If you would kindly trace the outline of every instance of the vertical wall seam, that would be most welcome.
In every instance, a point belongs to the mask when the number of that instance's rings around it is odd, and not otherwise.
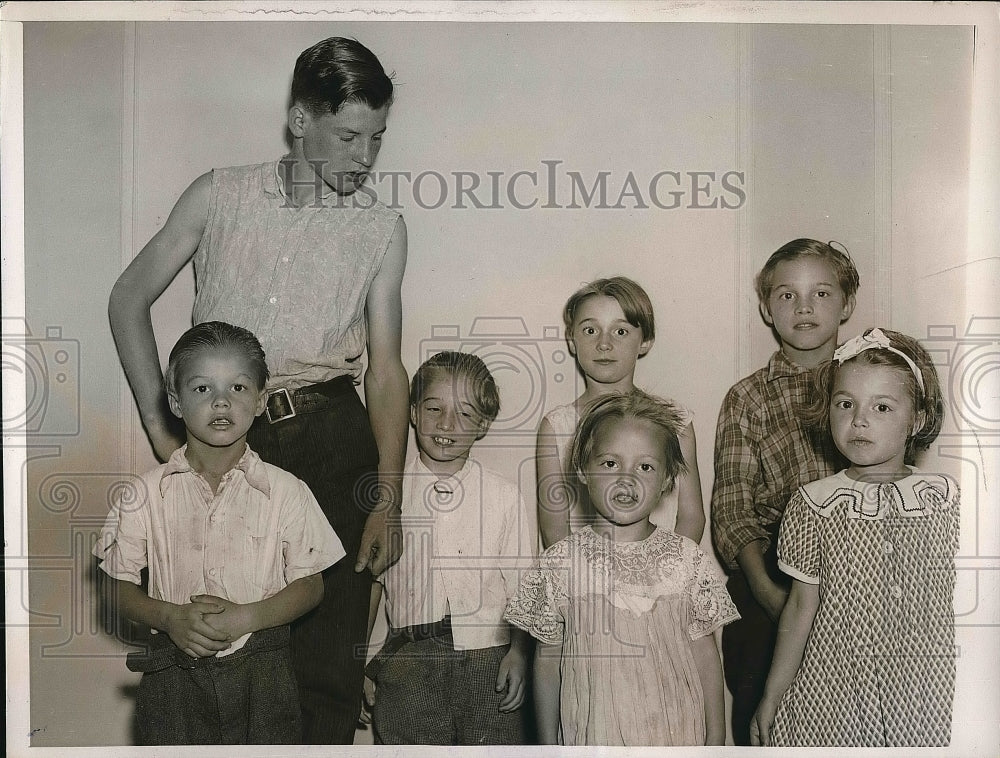
[[[891,41],[892,27],[887,25],[873,26],[873,116],[874,158],[873,162],[874,178],[873,225],[874,298],[874,316],[876,324],[891,325],[892,307],[892,231],[893,219],[892,196],[892,174]]]
[[[137,33],[138,22],[123,23],[122,56],[122,110],[120,138],[120,194],[121,202],[119,271],[123,270],[131,261],[135,254],[134,240],[136,197],[135,167],[136,99],[136,75],[138,46]],[[135,425],[136,414],[131,393],[123,372],[118,371],[118,401],[120,424],[118,460],[122,463],[125,471],[132,472],[136,469],[136,450],[143,440],[135,438],[144,432]]]
[[[755,247],[749,213],[752,206],[754,169],[753,160],[753,24],[739,24],[736,28],[736,151],[737,169],[744,172],[744,188],[746,199],[736,214],[736,258],[734,290],[736,294],[735,330],[736,380],[748,375],[751,369],[751,334],[756,296],[751,290],[750,283],[753,275],[751,263]]]

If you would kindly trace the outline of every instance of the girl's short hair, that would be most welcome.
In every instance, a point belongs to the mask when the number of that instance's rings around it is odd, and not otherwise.
[[[680,445],[679,436],[684,427],[684,422],[678,410],[672,403],[637,389],[624,393],[613,393],[601,396],[587,406],[576,428],[571,449],[571,465],[574,471],[581,472],[586,461],[593,451],[594,438],[600,425],[611,419],[637,418],[647,420],[659,426],[665,433],[666,472],[671,488],[677,476],[686,471],[686,465]]]
[[[165,378],[166,390],[176,396],[185,363],[194,355],[203,350],[219,350],[231,348],[243,353],[251,370],[250,372],[257,385],[257,390],[263,390],[270,375],[262,346],[254,334],[245,328],[218,321],[211,321],[196,325],[183,334],[170,352]]]
[[[836,378],[841,366],[854,362],[867,365],[890,367],[906,377],[906,386],[915,412],[923,412],[925,417],[923,427],[908,439],[905,454],[905,463],[913,464],[916,452],[927,449],[940,433],[944,417],[944,401],[939,379],[931,357],[916,339],[889,329],[882,329],[883,333],[889,338],[891,347],[908,355],[920,371],[924,387],[922,392],[913,371],[903,357],[887,349],[870,347],[839,364],[836,360],[823,363],[815,372],[810,400],[801,413],[804,423],[816,429],[828,429],[831,397]],[[868,328],[866,335],[873,330]]]
[[[845,298],[852,298],[859,288],[859,276],[853,261],[845,248],[841,251],[834,247],[835,242],[825,243],[812,239],[800,238],[791,241],[782,246],[770,256],[755,279],[755,287],[760,303],[767,303],[772,290],[774,271],[781,262],[806,257],[817,257],[827,262],[833,269]]]
[[[649,296],[639,284],[627,277],[615,276],[616,277],[598,279],[586,284],[571,295],[564,308],[563,317],[567,332],[571,331],[576,313],[582,302],[591,296],[600,295],[614,298],[620,306],[629,324],[642,329],[644,339],[649,340],[655,338],[655,330],[653,309]]]
[[[411,382],[409,401],[411,406],[416,406],[420,401],[428,385],[438,376],[443,373],[455,377],[461,376],[469,381],[477,411],[488,423],[492,423],[500,411],[500,398],[495,379],[484,362],[477,355],[456,351],[441,351],[425,361],[416,371]]]
[[[317,43],[300,54],[295,65],[291,88],[292,102],[305,106],[314,114],[336,113],[345,102],[361,102],[374,110],[391,103],[393,94],[392,80],[385,72],[378,58],[367,48],[356,40],[338,37],[331,37]]]

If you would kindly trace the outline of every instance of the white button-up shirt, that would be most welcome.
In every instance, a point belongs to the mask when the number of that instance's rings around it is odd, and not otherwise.
[[[306,484],[281,468],[265,463],[248,447],[235,468],[226,473],[214,495],[207,481],[192,469],[185,456],[186,446],[174,452],[169,461],[141,477],[144,488],[133,498],[115,500],[92,553],[101,559],[100,567],[111,577],[139,584],[141,569],[149,567],[148,593],[151,598],[185,605],[193,594],[212,594],[242,605],[271,597],[293,581],[322,571],[346,555],[341,543]],[[243,636],[221,655],[237,651],[249,635]]]
[[[403,480],[401,511],[405,547],[399,561],[378,578],[385,588],[386,608],[391,628],[436,622],[450,613],[455,649],[477,649],[508,644],[510,637],[509,627],[502,617],[508,600],[517,590],[520,571],[532,568],[536,542],[534,523],[516,486],[471,458],[456,476],[441,479],[416,458],[407,466]]]

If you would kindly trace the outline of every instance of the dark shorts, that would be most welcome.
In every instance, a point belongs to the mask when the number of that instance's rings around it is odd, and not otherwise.
[[[526,744],[525,719],[529,710],[527,700],[517,711],[502,713],[497,709],[505,694],[494,689],[500,663],[510,646],[455,651],[450,630],[441,636],[406,641],[396,646],[391,655],[383,657],[374,673],[376,686],[373,726],[376,743],[387,744],[489,745]]]

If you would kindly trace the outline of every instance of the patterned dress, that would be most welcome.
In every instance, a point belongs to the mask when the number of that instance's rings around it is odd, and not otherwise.
[[[739,617],[724,587],[724,576],[691,540],[659,527],[642,542],[615,543],[586,527],[550,547],[539,559],[539,566],[526,573],[505,614],[508,621],[546,644],[561,644],[560,742],[569,745],[703,745],[706,737],[703,693],[690,642]]]
[[[786,509],[779,540],[779,566],[798,580],[820,585],[820,602],[797,674],[778,707],[771,734],[772,745],[835,746],[948,746],[950,739],[955,675],[953,594],[959,527],[959,490],[952,478],[911,470],[911,475],[894,482],[880,484],[855,482],[843,472],[800,488]]]

